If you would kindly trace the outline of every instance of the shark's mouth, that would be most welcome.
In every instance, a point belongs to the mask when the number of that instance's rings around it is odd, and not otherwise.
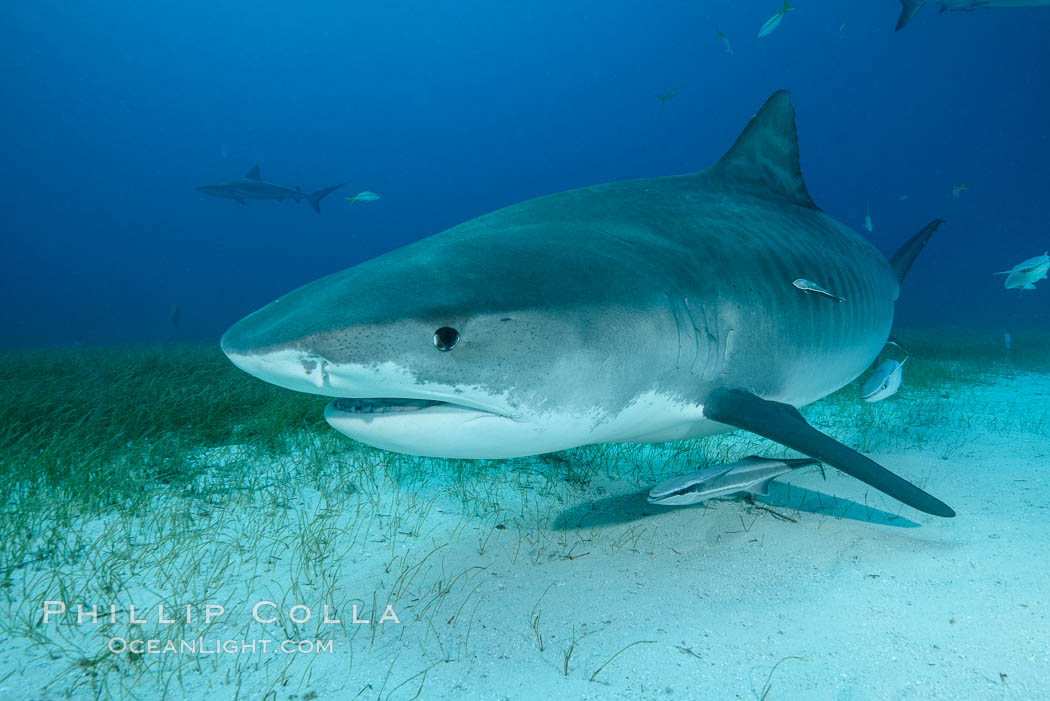
[[[337,398],[330,402],[326,409],[326,415],[335,413],[350,416],[368,416],[420,412],[426,410],[438,410],[472,412],[501,416],[503,415],[491,409],[466,403],[461,404],[441,400],[409,398]]]
[[[435,400],[392,398],[372,398],[368,399],[352,398],[339,398],[331,401],[331,407],[337,411],[349,414],[373,414],[406,412],[417,411],[434,406],[445,405],[449,403]]]
[[[550,438],[540,425],[515,418],[505,413],[503,408],[486,403],[484,399],[450,393],[440,397],[341,397],[332,399],[325,408],[324,419],[337,431],[361,443],[392,452],[429,457],[483,459],[518,457],[543,452]],[[408,394],[416,390],[406,388]]]

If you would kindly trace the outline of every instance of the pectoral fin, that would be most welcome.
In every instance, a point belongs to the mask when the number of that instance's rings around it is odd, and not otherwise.
[[[752,432],[825,462],[912,507],[924,512],[943,517],[953,517],[956,513],[946,504],[852,449],[838,442],[809,425],[795,408],[787,404],[762,399],[750,393],[738,390],[719,390],[709,396],[703,407],[703,414],[705,418]]]

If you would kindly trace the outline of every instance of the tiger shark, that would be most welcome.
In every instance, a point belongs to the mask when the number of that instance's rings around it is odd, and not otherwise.
[[[899,31],[910,22],[922,7],[927,4],[935,4],[940,6],[940,12],[953,11],[963,11],[989,7],[1027,7],[1050,6],[1050,0],[901,0],[902,8],[895,31]]]
[[[506,458],[551,452],[594,443],[682,440],[744,428],[830,465],[919,510],[947,518],[955,512],[942,501],[808,424],[796,409],[844,387],[869,367],[888,338],[900,281],[941,220],[929,224],[887,261],[872,245],[815,206],[801,177],[794,110],[786,91],[771,96],[719,162],[704,171],[683,175],[615,182],[556,193],[503,208],[293,290],[230,327],[220,344],[233,363],[250,374],[285,388],[333,397],[324,414],[333,428],[363,443],[400,453],[457,458]],[[835,295],[815,294],[792,283],[802,277]]]
[[[298,203],[304,199],[308,201],[316,212],[320,213],[320,201],[329,194],[345,185],[344,183],[325,188],[312,193],[305,193],[299,187],[288,188],[261,180],[259,165],[255,165],[244,177],[215,184],[197,187],[196,190],[205,194],[220,198],[232,199],[242,204],[247,200],[271,200],[282,201],[291,199]]]

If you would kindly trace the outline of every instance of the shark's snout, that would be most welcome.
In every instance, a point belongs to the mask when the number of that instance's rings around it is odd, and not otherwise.
[[[336,397],[345,396],[345,390],[341,392],[333,387],[330,378],[328,361],[311,353],[285,350],[262,353],[241,353],[222,348],[234,365],[251,375],[270,383],[295,391]]]
[[[245,323],[252,317],[246,317],[233,325],[223,334],[220,340],[220,347],[225,354],[230,357],[255,354],[259,349],[251,337],[251,330]]]
[[[259,379],[296,391],[333,396],[342,396],[332,387],[328,370],[330,363],[326,357],[296,340],[293,333],[276,313],[274,307],[279,303],[275,302],[237,322],[224,333],[220,341],[220,348],[236,366]]]
[[[311,331],[303,321],[310,318],[309,309],[282,298],[268,304],[238,321],[226,330],[220,341],[221,348],[228,356],[237,355],[260,355],[282,350],[304,348]]]
[[[220,339],[220,348],[228,357],[232,354],[241,354],[244,350],[238,342],[237,335],[232,333],[236,327],[236,324],[224,333]]]

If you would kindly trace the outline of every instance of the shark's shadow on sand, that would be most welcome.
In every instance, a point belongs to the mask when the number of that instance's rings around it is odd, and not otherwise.
[[[796,514],[801,512],[900,528],[915,528],[921,525],[901,515],[885,511],[854,501],[785,483],[775,482],[770,484],[768,496],[754,497],[755,504],[776,510],[778,514],[791,518],[797,518]],[[584,503],[566,510],[559,514],[553,525],[554,530],[565,531],[598,526],[610,526],[630,523],[648,518],[667,511],[668,507],[647,503],[648,490],[611,496]],[[676,507],[686,509],[706,509],[711,507],[702,502],[691,506]],[[710,500],[715,502],[736,501],[733,497]]]

